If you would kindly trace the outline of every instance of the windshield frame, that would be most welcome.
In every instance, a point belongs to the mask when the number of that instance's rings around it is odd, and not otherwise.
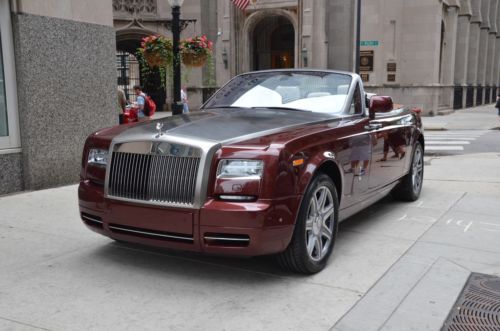
[[[249,108],[266,108],[265,106],[261,107],[242,107],[227,105],[223,105],[215,107],[207,107],[207,105],[211,103],[218,93],[235,80],[250,75],[254,75],[274,73],[278,75],[281,74],[316,74],[320,73],[327,74],[337,74],[350,76],[351,80],[348,91],[344,103],[338,112],[333,113],[323,112],[318,112],[310,111],[314,113],[319,113],[332,116],[333,117],[341,117],[346,116],[354,94],[355,86],[359,83],[360,88],[363,98],[364,94],[363,85],[359,75],[349,72],[329,70],[299,69],[278,69],[276,70],[270,70],[254,71],[241,74],[234,77],[227,82],[210,97],[200,108],[201,111],[206,111],[212,109],[221,109],[226,107]],[[366,112],[364,103],[363,102],[361,115],[364,115]],[[309,111],[298,108],[295,111]],[[284,103],[282,107],[287,107]]]

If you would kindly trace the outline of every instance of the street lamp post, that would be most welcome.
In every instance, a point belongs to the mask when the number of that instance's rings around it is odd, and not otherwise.
[[[360,72],[360,53],[361,33],[361,0],[357,0],[356,8],[357,12],[356,19],[356,44],[355,51],[356,55],[355,62],[355,71],[358,75]]]
[[[181,77],[180,56],[179,51],[180,29],[180,8],[184,0],[168,0],[170,5],[172,9],[172,23],[173,45],[173,95],[174,99],[172,105],[172,114],[175,115],[182,114],[182,110],[183,108],[181,100]]]

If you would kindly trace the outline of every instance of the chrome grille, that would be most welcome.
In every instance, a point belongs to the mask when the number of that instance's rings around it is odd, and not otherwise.
[[[108,194],[111,196],[136,200],[149,201],[178,204],[193,204],[194,201],[198,170],[201,157],[146,154],[141,154],[115,151],[113,152],[109,176]]]

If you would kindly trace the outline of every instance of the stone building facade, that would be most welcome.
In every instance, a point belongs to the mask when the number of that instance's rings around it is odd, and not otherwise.
[[[363,68],[362,74],[368,89],[376,93],[391,95],[399,102],[422,108],[427,114],[434,114],[451,109],[457,109],[495,102],[496,87],[500,86],[500,34],[498,30],[500,22],[500,0],[428,0],[412,1],[390,0],[363,1],[362,38],[361,46],[362,57],[368,65]]]
[[[23,190],[31,190],[73,183],[78,180],[83,144],[86,137],[92,131],[117,123],[116,97],[115,40],[111,4],[98,0],[81,1],[77,0],[0,0],[0,175],[0,194]]]
[[[187,85],[191,108],[197,108],[215,87],[219,87],[236,74],[248,71],[275,68],[297,67],[332,68],[340,70],[352,71],[354,67],[355,1],[335,0],[254,0],[244,11],[233,5],[230,0],[185,0],[181,9],[181,15],[186,25],[181,34],[181,38],[204,34],[214,42],[214,63],[203,68],[188,69],[188,73],[183,76],[183,85]],[[121,52],[134,53],[143,37],[152,34],[160,34],[171,38],[170,25],[171,10],[167,0],[162,1],[146,0],[139,1],[121,0],[113,0],[114,21],[117,37],[117,49]],[[126,80],[131,87],[131,79]]]
[[[26,189],[31,190],[77,182],[83,141],[91,131],[117,123],[116,92],[117,83],[129,87],[144,80],[134,55],[143,37],[157,33],[171,38],[171,8],[166,0],[0,0],[0,194]],[[500,86],[500,0],[372,0],[362,1],[361,38],[361,71],[368,91],[393,96],[397,102],[421,108],[428,114],[493,102],[496,87]],[[355,66],[356,0],[254,0],[244,11],[238,8],[229,0],[185,0],[181,10],[183,22],[182,38],[204,34],[214,42],[213,62],[201,68],[183,69],[183,85],[187,86],[191,108],[196,109],[214,90],[235,75],[252,70],[295,67],[353,71]],[[171,92],[164,88],[149,91],[158,101],[168,103]],[[158,87],[158,76],[152,75],[153,85]]]

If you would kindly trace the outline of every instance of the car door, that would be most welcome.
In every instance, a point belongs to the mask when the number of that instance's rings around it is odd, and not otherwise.
[[[344,126],[349,126],[349,133],[345,139],[346,150],[345,150],[343,166],[344,170],[345,195],[348,201],[347,205],[361,201],[363,196],[369,190],[369,179],[371,172],[370,165],[372,157],[372,133],[365,128],[369,123],[368,117],[363,114],[361,91],[359,84],[357,84],[350,106],[349,113],[344,116],[343,120]]]
[[[402,176],[404,167],[411,151],[408,150],[409,146],[409,139],[407,129],[405,125],[404,116],[390,114],[378,113],[375,118],[370,120],[366,130],[371,132],[373,145],[372,146],[371,171],[369,181],[369,190],[382,186],[387,185]]]

